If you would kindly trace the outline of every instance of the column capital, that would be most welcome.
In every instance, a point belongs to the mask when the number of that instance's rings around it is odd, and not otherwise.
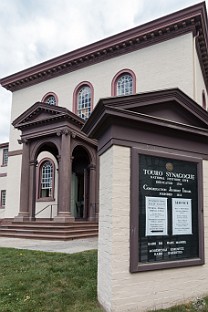
[[[19,139],[17,140],[19,144],[28,144],[29,142],[29,140],[27,139],[21,138],[23,139]]]
[[[91,170],[96,170],[96,165],[93,163],[92,163],[87,167]]]
[[[62,133],[61,130],[58,130],[56,133],[57,136],[61,136]]]
[[[37,166],[38,163],[37,160],[30,160],[29,163],[30,166]]]
[[[68,135],[71,133],[69,129],[65,128],[65,129],[58,130],[56,133],[57,136]]]
[[[71,136],[74,140],[76,138],[76,134],[73,130],[71,133]]]
[[[61,155],[57,155],[57,159],[58,163],[61,161]]]
[[[69,135],[70,133],[71,132],[67,129],[63,129],[62,131],[62,135]]]

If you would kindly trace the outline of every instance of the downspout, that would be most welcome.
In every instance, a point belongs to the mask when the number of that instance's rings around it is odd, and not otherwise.
[[[193,98],[196,102],[196,92],[197,88],[196,79],[196,41],[199,36],[199,32],[197,32],[197,33],[193,38]]]

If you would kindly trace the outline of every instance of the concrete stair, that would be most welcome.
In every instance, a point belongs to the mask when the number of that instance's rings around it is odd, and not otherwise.
[[[82,221],[76,221],[73,223],[57,223],[53,221],[38,221],[20,222],[2,221],[0,224],[0,237],[6,237],[23,238],[34,239],[57,240],[71,240],[75,239],[84,238],[94,237],[98,236],[98,224],[94,222]]]

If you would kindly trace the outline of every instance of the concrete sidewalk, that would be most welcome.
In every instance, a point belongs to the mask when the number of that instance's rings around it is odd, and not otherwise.
[[[97,249],[98,241],[97,237],[93,238],[64,241],[60,241],[38,240],[26,239],[14,238],[10,238],[0,237],[0,247],[4,247],[20,249],[36,250],[48,252],[54,252],[69,253],[69,254],[81,252],[83,251]]]

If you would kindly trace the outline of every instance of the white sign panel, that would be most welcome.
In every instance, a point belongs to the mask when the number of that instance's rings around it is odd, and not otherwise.
[[[182,199],[176,198],[172,198],[172,227],[173,235],[188,235],[192,234],[192,200],[190,199],[186,199],[180,198]]]
[[[152,236],[167,235],[167,198],[159,197],[147,197],[146,195],[145,199],[146,207],[146,236]]]

